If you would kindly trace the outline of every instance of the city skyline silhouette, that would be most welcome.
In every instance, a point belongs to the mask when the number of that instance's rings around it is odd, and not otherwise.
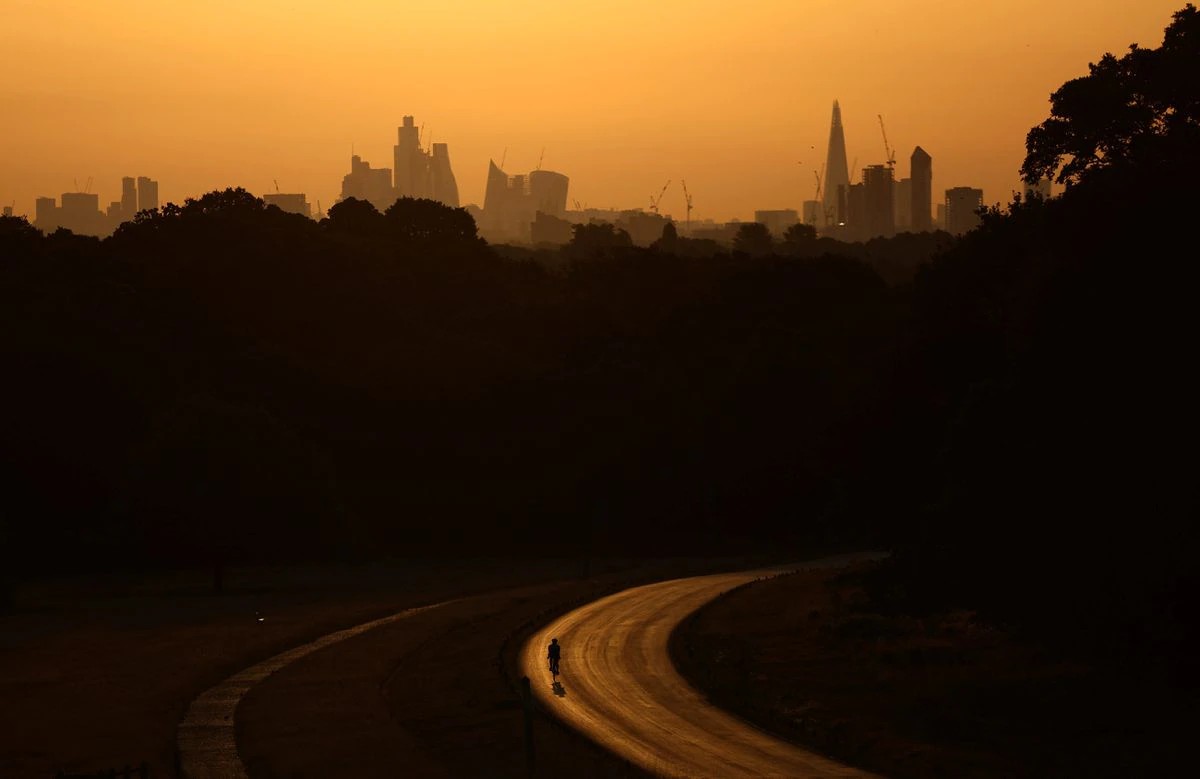
[[[1200,381],[1190,364],[1200,267],[1191,258],[1200,153],[1200,7],[1121,3],[826,2],[608,4],[586,10],[546,2],[324,5],[306,0],[157,5],[7,2],[0,51],[21,66],[0,91],[0,362],[0,773],[2,779],[235,779],[239,777],[493,777],[500,779],[1075,777],[1183,776],[1198,716],[1200,497],[1183,443],[1200,436]]]
[[[391,3],[359,3],[344,7],[256,5],[256,12],[226,2],[200,9],[87,4],[74,2],[11,4],[0,40],[12,73],[29,61],[40,67],[0,88],[8,122],[0,130],[2,147],[22,152],[0,157],[0,202],[32,217],[35,198],[80,190],[90,177],[107,202],[121,177],[140,170],[163,183],[162,203],[238,185],[258,194],[303,191],[312,205],[334,203],[351,152],[379,167],[393,167],[394,129],[408,113],[422,118],[425,145],[449,143],[462,204],[483,202],[488,160],[506,158],[505,170],[554,169],[571,177],[574,197],[595,208],[642,208],[667,179],[688,181],[695,200],[693,218],[750,220],[755,209],[801,209],[825,160],[830,103],[840,101],[849,157],[862,167],[886,161],[877,116],[885,118],[890,145],[906,154],[918,144],[936,158],[934,193],[960,186],[981,188],[988,203],[1005,203],[1019,184],[1022,134],[1044,114],[1053,88],[1082,73],[1095,52],[1156,45],[1173,4],[1156,1],[1137,5],[1015,2],[1001,6],[862,3],[851,7],[766,2],[732,16],[719,5],[665,2],[648,12],[623,1],[581,27],[573,11],[542,2],[501,10],[486,3],[460,2],[418,13],[419,23],[402,22]],[[683,219],[686,201],[675,186],[662,201],[662,212]],[[517,32],[538,42],[514,50],[502,41]],[[727,94],[738,94],[738,110],[727,111]]]

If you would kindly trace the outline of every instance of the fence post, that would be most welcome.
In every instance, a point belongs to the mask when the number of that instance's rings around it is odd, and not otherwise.
[[[523,676],[521,680],[521,691],[523,703],[524,721],[524,737],[527,775],[532,778],[534,774],[534,752],[532,723],[533,705],[529,676]]]

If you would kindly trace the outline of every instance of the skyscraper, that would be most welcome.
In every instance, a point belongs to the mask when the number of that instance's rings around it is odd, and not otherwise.
[[[432,144],[429,152],[421,147],[421,134],[412,116],[404,116],[402,125],[398,129],[398,141],[394,148],[393,190],[396,198],[406,197],[432,199],[454,208],[459,207],[459,197],[457,185],[450,163],[447,143]]]
[[[530,240],[530,226],[539,212],[559,217],[565,214],[569,181],[568,176],[552,171],[536,170],[527,175],[509,175],[490,160],[480,229],[489,240]]]
[[[137,177],[137,211],[144,211],[157,209],[159,205],[158,186],[158,182],[149,178],[144,176]]]
[[[306,195],[302,193],[268,193],[261,196],[266,204],[275,206],[288,213],[292,213],[311,218],[311,207],[307,200]]]
[[[35,218],[34,225],[40,230],[46,233],[52,232],[59,227],[59,210],[55,198],[49,197],[38,197],[35,201]]]
[[[912,200],[911,191],[912,182],[911,178],[902,178],[895,182],[893,190],[894,194],[893,203],[895,217],[894,221],[897,232],[910,232],[912,228],[911,219]]]
[[[122,178],[122,192],[120,204],[120,217],[122,221],[132,220],[138,209],[138,195],[135,178],[127,176]]]
[[[863,178],[865,205],[865,231],[858,234],[864,239],[879,237],[892,237],[895,233],[895,218],[893,202],[894,175],[891,165],[871,165],[864,169]]]
[[[398,129],[398,141],[394,148],[394,185],[396,197],[428,198],[430,196],[429,165],[427,156],[420,146],[420,134],[412,116],[404,116],[402,125]]]
[[[447,143],[433,143],[432,148],[432,156],[430,160],[431,198],[456,209],[460,203],[457,185],[450,163]]]
[[[911,228],[913,232],[925,232],[931,230],[932,176],[932,161],[930,155],[917,145],[910,158],[911,198]]]
[[[393,170],[386,168],[373,168],[358,155],[352,155],[351,160],[351,172],[343,177],[340,200],[353,198],[370,202],[381,212],[390,207],[397,199],[393,183]]]
[[[833,104],[831,127],[825,170],[823,205],[826,214],[831,218],[837,217],[839,211],[838,194],[842,187],[848,188],[850,184],[843,128],[839,103],[835,100]]]
[[[955,235],[960,235],[970,231],[980,224],[979,212],[983,205],[983,193],[981,189],[966,187],[958,187],[945,190],[945,230]]]

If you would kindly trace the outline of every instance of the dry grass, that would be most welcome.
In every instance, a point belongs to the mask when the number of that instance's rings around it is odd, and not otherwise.
[[[175,728],[191,698],[244,666],[327,633],[411,606],[493,588],[560,579],[578,571],[578,561],[467,560],[438,562],[400,561],[387,565],[237,570],[228,573],[225,594],[212,596],[210,574],[204,571],[151,575],[65,579],[29,584],[17,593],[15,612],[0,617],[0,773],[5,779],[46,778],[58,771],[91,771],[147,761],[153,776],[173,776]]]
[[[512,678],[501,655],[533,622],[595,593],[650,580],[738,565],[731,561],[605,561],[594,564],[592,578],[583,581],[579,560],[466,560],[458,561],[398,561],[386,565],[235,570],[227,574],[225,594],[213,596],[209,571],[65,579],[30,584],[18,592],[15,612],[0,617],[0,773],[4,779],[46,779],[58,772],[87,772],[147,762],[154,777],[175,776],[175,729],[191,699],[227,676],[258,661],[322,635],[407,608],[461,596],[491,593],[371,632],[305,658],[254,688],[238,710],[238,747],[254,776],[395,775],[398,765],[418,776],[524,776],[524,752]],[[540,716],[537,721],[538,770],[583,777],[638,776],[579,736]]]
[[[901,779],[937,777],[1119,777],[1155,775],[1180,764],[1196,711],[1116,676],[1052,655],[959,612],[919,619],[873,614],[854,578],[828,572],[808,572],[758,582],[730,593],[694,615],[672,638],[672,652],[683,673],[716,703],[784,737],[855,765]]]

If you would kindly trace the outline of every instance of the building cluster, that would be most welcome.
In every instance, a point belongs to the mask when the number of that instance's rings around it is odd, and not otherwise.
[[[526,174],[509,174],[490,160],[483,206],[469,205],[465,207],[474,218],[483,237],[494,242],[533,243],[537,242],[564,243],[570,239],[570,222],[566,221],[569,178],[561,173],[539,169]],[[421,130],[416,126],[412,116],[405,116],[398,130],[397,144],[393,147],[393,168],[375,168],[356,154],[351,157],[351,171],[343,177],[340,200],[355,199],[367,201],[383,212],[399,198],[408,197],[434,200],[451,207],[460,208],[459,192],[451,165],[447,143],[432,143],[427,150],[422,144]]]
[[[918,145],[909,156],[909,176],[898,179],[893,149],[885,163],[866,165],[852,183],[839,104],[834,101],[824,177],[817,176],[816,197],[802,202],[800,209],[756,210],[753,218],[779,240],[795,224],[811,225],[819,234],[846,241],[863,241],[901,233],[940,229],[959,235],[978,225],[984,196],[981,189],[962,186],[946,189],[940,202],[934,203],[932,157]],[[567,208],[569,179],[565,174],[539,168],[526,174],[510,174],[490,160],[483,204],[466,206],[487,241],[557,246],[570,241],[576,224],[609,223],[628,233],[635,245],[648,246],[661,237],[672,217],[659,213],[655,197],[649,209],[611,209]],[[446,143],[423,144],[423,131],[406,115],[398,129],[391,168],[375,168],[356,154],[351,156],[350,171],[343,177],[339,200],[353,198],[371,202],[381,213],[402,197],[431,199],[457,209],[461,203]],[[104,236],[139,212],[158,208],[158,183],[146,177],[123,177],[121,199],[100,210],[99,196],[88,191],[63,193],[60,201],[45,196],[36,200],[35,225],[47,233],[61,227],[82,234]],[[681,235],[730,245],[742,224],[738,219],[726,223],[690,219],[691,199],[688,195],[688,217]],[[263,201],[286,212],[319,218],[303,193],[281,193],[263,194]],[[1025,197],[1051,197],[1050,181],[1026,188]]]
[[[498,166],[490,160],[483,207],[475,217],[482,236],[489,240],[527,243],[554,242],[562,236],[561,222],[565,221],[569,180],[567,176],[557,172],[539,169],[526,174],[509,175]]]
[[[157,209],[159,205],[158,182],[147,177],[123,177],[121,200],[109,202],[108,208],[101,212],[99,195],[88,191],[63,193],[58,201],[52,197],[38,197],[35,202],[35,227],[47,233],[62,228],[81,235],[104,236],[111,234],[119,224],[132,220],[138,212]]]
[[[298,214],[309,218],[313,217],[312,209],[306,195],[302,193],[276,193],[263,194],[262,200],[268,205],[277,207],[284,212]]]
[[[878,237],[889,237],[901,232],[924,232],[939,228],[957,234],[966,232],[978,223],[978,210],[982,203],[982,190],[958,187],[946,191],[944,204],[939,206],[937,221],[933,219],[932,174],[932,157],[920,146],[915,147],[909,158],[909,177],[897,179],[895,159],[863,167],[859,182],[851,183],[840,106],[834,101],[824,178],[818,185],[824,197],[804,202],[803,209],[805,222],[812,225],[822,234],[849,241],[864,241]],[[977,205],[969,207],[967,192],[974,196]]]
[[[358,155],[352,155],[350,172],[343,177],[340,200],[352,198],[369,201],[380,211],[384,211],[398,199],[404,197],[431,199],[456,208],[460,205],[457,184],[451,167],[447,143],[435,143],[427,150],[422,146],[421,131],[415,125],[413,116],[404,116],[398,131],[397,143],[393,148],[393,168],[373,168]]]

